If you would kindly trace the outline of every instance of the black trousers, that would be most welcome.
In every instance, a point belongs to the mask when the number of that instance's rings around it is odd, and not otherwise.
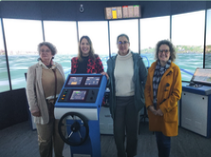
[[[171,142],[171,137],[166,136],[161,132],[155,132],[157,145],[158,151],[158,157],[168,157],[170,156]]]
[[[138,133],[138,113],[136,110],[134,103],[134,96],[130,96],[128,97],[116,97],[116,108],[114,120],[114,137],[117,149],[118,155],[118,157],[126,157],[126,152],[128,157],[132,157],[136,155],[137,153]],[[125,131],[126,133],[127,140],[126,143],[126,150],[124,145],[125,139]]]

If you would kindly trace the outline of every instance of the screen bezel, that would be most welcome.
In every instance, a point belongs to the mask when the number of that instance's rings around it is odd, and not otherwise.
[[[102,79],[102,75],[98,75],[100,76],[86,76],[85,80],[84,81],[84,87],[99,87]],[[89,78],[90,77],[99,77],[99,81],[97,85],[85,85],[85,83],[88,77]]]
[[[87,75],[89,76],[85,75],[76,75],[72,76],[74,75],[69,75],[69,77],[66,82],[65,87],[99,87],[101,82],[102,78],[103,75]],[[100,77],[100,79],[98,85],[85,85],[85,84],[87,77]],[[69,82],[71,77],[83,77],[80,85],[68,85],[68,81]]]
[[[83,86],[84,81],[85,77],[86,76],[80,75],[75,75],[73,76],[69,76],[69,77],[66,83],[65,87],[79,87]],[[80,85],[68,85],[69,80],[70,82],[71,77],[82,77],[82,79]]]
[[[70,96],[68,98],[68,102],[85,102],[87,98],[88,93],[88,89],[72,89],[70,93]],[[85,96],[83,100],[77,100],[79,99],[75,100],[70,99],[74,91],[86,91]]]

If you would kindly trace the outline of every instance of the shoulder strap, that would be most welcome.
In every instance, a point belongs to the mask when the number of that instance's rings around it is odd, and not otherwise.
[[[36,96],[36,82],[37,78],[36,73],[36,67],[35,69],[35,73],[34,86],[34,90]]]
[[[54,105],[56,101],[56,97],[57,87],[57,80],[56,69],[52,69],[53,72],[55,77],[55,85],[54,98]]]

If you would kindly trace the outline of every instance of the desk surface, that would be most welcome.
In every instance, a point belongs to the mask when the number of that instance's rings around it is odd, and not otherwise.
[[[211,86],[204,85],[200,84],[195,84],[192,86],[188,85],[190,84],[186,82],[182,82],[182,91],[190,92],[193,93],[203,95],[210,95],[211,93]]]

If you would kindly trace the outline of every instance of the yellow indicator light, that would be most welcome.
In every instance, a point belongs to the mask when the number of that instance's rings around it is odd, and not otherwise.
[[[113,19],[117,19],[117,13],[116,9],[113,9],[112,7],[112,13]]]

